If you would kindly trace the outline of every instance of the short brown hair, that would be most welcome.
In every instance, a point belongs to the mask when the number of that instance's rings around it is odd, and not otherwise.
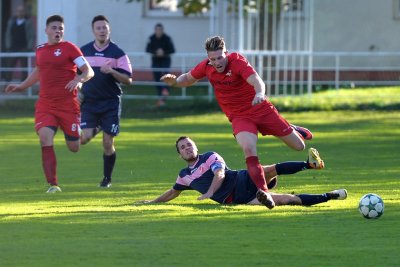
[[[46,21],[46,26],[47,26],[52,22],[56,22],[54,21],[64,23],[64,18],[62,16],[58,15],[51,15],[53,16],[49,16]]]
[[[223,39],[221,36],[212,36],[214,37],[209,37],[205,42],[205,48],[207,52],[212,51],[214,51],[223,50],[225,47],[224,37]]]
[[[92,29],[93,27],[95,22],[100,21],[106,21],[109,25],[109,22],[106,16],[102,15],[99,15],[95,16],[92,20]]]

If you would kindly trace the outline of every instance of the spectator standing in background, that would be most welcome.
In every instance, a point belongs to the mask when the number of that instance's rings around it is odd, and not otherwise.
[[[165,74],[169,72],[169,68],[171,67],[171,59],[170,55],[174,53],[175,49],[172,40],[168,35],[164,33],[164,29],[163,24],[159,23],[155,25],[155,32],[150,36],[146,47],[146,51],[152,55],[152,60],[153,76],[155,81],[159,82],[161,77]],[[166,98],[169,94],[170,87],[166,85],[157,85],[157,91],[159,98],[157,102],[157,106],[161,106],[165,105]]]
[[[5,41],[5,47],[7,52],[29,52],[33,51],[35,39],[34,32],[34,27],[32,21],[26,15],[26,11],[24,5],[18,5],[15,11],[15,16],[11,17],[8,21],[6,30]],[[26,68],[28,65],[28,57],[12,57],[6,59],[6,67],[11,68],[15,67],[19,60],[21,68]],[[12,78],[13,71],[5,71],[5,79],[9,82]],[[24,71],[23,79],[25,79],[27,75],[27,71]]]

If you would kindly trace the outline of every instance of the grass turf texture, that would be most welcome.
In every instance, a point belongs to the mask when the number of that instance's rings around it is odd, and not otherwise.
[[[131,205],[137,200],[154,198],[172,186],[179,170],[185,165],[175,152],[174,143],[178,136],[188,134],[197,141],[201,152],[215,150],[222,154],[231,168],[238,169],[245,166],[241,151],[230,133],[230,126],[222,114],[205,114],[156,119],[123,118],[122,123],[122,134],[116,139],[117,161],[112,189],[97,188],[102,173],[101,138],[98,137],[76,154],[66,151],[61,131],[56,138],[56,149],[60,184],[64,192],[54,195],[44,194],[47,188],[42,174],[38,139],[34,132],[32,115],[2,113],[0,120],[1,133],[0,148],[2,159],[0,166],[0,266],[187,266],[253,266],[257,265],[308,266],[396,266],[399,261],[400,234],[398,224],[400,217],[400,162],[397,155],[400,148],[400,111],[336,111],[321,112],[284,113],[285,118],[292,122],[311,128],[316,138],[307,145],[318,148],[326,163],[326,169],[321,171],[307,171],[291,176],[280,176],[278,192],[319,193],[338,188],[348,188],[349,198],[344,201],[332,201],[311,207],[285,206],[269,210],[261,206],[222,206],[209,201],[196,201],[196,192],[185,192],[177,199],[169,203],[150,205]],[[262,163],[281,162],[287,160],[305,160],[306,152],[294,152],[272,137],[263,137],[259,143],[259,152]],[[385,201],[385,214],[377,220],[365,220],[356,207],[361,196],[369,192],[378,193]]]

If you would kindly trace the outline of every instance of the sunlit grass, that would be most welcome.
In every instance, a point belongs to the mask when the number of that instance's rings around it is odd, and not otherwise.
[[[50,195],[44,193],[47,189],[41,168],[39,143],[30,118],[0,118],[1,133],[0,146],[1,159],[0,168],[0,257],[2,266],[153,266],[197,266],[254,266],[258,265],[285,266],[396,266],[400,259],[398,255],[399,239],[398,222],[400,218],[400,161],[397,156],[400,148],[400,112],[348,111],[325,112],[282,113],[288,121],[311,128],[316,138],[307,144],[317,148],[326,162],[326,169],[319,171],[306,171],[290,176],[281,176],[276,193],[322,193],[339,188],[347,188],[349,195],[346,201],[332,201],[311,207],[284,206],[269,210],[261,206],[231,205],[218,205],[209,200],[197,202],[198,192],[183,192],[179,198],[168,203],[148,205],[136,204],[139,200],[155,198],[173,185],[179,171],[184,165],[175,150],[175,140],[181,135],[189,135],[196,140],[201,152],[214,150],[223,155],[229,166],[235,169],[245,168],[243,156],[231,133],[231,127],[222,113],[153,119],[123,118],[121,135],[116,138],[117,160],[112,189],[104,190],[97,187],[102,175],[102,157],[101,138],[97,138],[75,155],[65,148],[63,135],[60,131],[55,138],[60,184],[63,190],[61,194]],[[305,160],[306,152],[293,152],[274,137],[264,137],[259,139],[259,156],[264,164],[289,160]],[[357,210],[358,202],[362,195],[371,192],[378,193],[385,201],[385,213],[379,220],[364,220]]]

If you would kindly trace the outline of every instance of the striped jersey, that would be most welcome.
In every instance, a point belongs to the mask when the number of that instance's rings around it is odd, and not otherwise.
[[[221,168],[225,170],[225,177],[221,186],[214,194],[211,199],[219,203],[223,203],[226,199],[233,191],[235,187],[238,172],[231,170],[227,167],[223,158],[215,152],[208,152],[203,154],[199,154],[196,162],[191,166],[189,166],[181,170],[172,189],[183,191],[181,190],[195,190],[203,194],[207,192],[212,182],[215,171]]]
[[[106,100],[111,99],[119,99],[122,94],[122,90],[119,82],[110,74],[105,74],[100,71],[101,66],[105,65],[109,65],[114,69],[121,73],[131,76],[132,74],[132,67],[129,58],[122,49],[117,46],[114,42],[110,41],[108,45],[102,48],[98,48],[95,44],[95,40],[81,47],[81,50],[89,64],[93,68],[95,75],[93,78],[83,84],[82,89],[85,99],[85,101]]]

